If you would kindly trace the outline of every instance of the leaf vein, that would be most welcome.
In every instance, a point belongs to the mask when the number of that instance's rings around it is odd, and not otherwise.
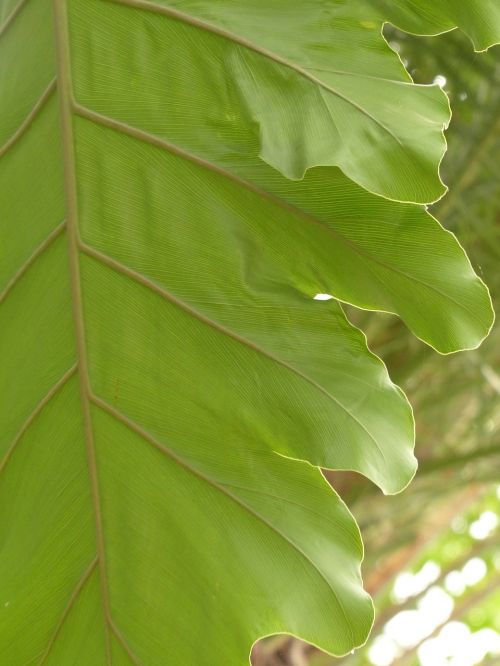
[[[4,470],[15,449],[29,428],[43,409],[73,375],[77,369],[77,363],[70,367],[37,404],[26,419],[12,442],[0,464],[0,473]]]
[[[0,37],[7,32],[9,28],[14,22],[17,17],[21,12],[26,5],[28,4],[29,0],[20,0],[14,7],[10,13],[6,18],[4,22],[0,27]]]
[[[113,620],[110,621],[110,626],[113,633],[122,646],[129,657],[135,666],[142,666],[142,662],[135,656],[127,642]]]
[[[59,620],[39,663],[38,666],[43,666],[49,655],[71,610],[74,606],[83,588],[90,577],[98,562],[98,558],[96,556],[78,581],[71,594],[68,602]]]
[[[67,244],[73,311],[73,320],[79,372],[81,405],[90,488],[92,500],[98,557],[101,593],[104,615],[104,623],[106,662],[109,666],[112,664],[110,629],[111,614],[106,569],[105,551],[95,447],[89,400],[90,386],[84,324],[78,246],[78,213],[73,130],[73,121],[71,112],[72,96],[71,64],[66,0],[54,0],[55,38],[58,84],[59,88],[60,122],[63,151],[64,177],[64,189],[67,213]]]
[[[4,289],[0,294],[0,305],[4,301],[9,294],[22,277],[35,262],[52,244],[59,236],[65,228],[65,220],[52,230],[52,231],[38,246],[24,262],[12,277],[7,283]]]
[[[54,78],[48,85],[35,103],[31,110],[16,130],[0,148],[0,158],[4,156],[19,140],[27,131],[56,88],[56,78]]]
[[[186,14],[171,7],[161,6],[147,0],[107,0],[107,1],[145,11],[160,14],[217,35],[249,49],[294,71],[303,77],[351,105],[361,113],[369,118],[392,137],[400,146],[404,147],[400,139],[385,124],[380,121],[362,106],[332,86],[326,83],[312,74],[306,69],[272,51],[258,45],[251,41],[237,34]]]
[[[349,247],[363,259],[371,261],[387,270],[425,287],[449,301],[479,321],[478,315],[472,311],[469,307],[437,287],[386,262],[379,259],[370,252],[360,247],[336,229],[327,225],[319,219],[289,203],[281,198],[262,189],[241,177],[228,171],[217,165],[189,152],[166,140],[90,109],[74,101],[73,104],[75,113],[91,121],[113,130],[162,149],[218,174],[238,184],[248,190],[309,223],[319,227],[323,232],[333,236]],[[332,294],[337,300],[370,310],[381,310],[372,306],[360,305],[339,296],[334,290]],[[447,234],[454,235],[442,226],[429,212],[429,217]],[[372,270],[372,274],[385,288],[387,285],[384,280]],[[459,246],[460,250],[466,258],[464,249]],[[393,310],[386,310],[393,314],[398,314]],[[112,2],[116,0],[106,0]]]

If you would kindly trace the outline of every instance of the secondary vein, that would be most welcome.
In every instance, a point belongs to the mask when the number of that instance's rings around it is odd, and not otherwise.
[[[226,488],[224,484],[219,483],[194,467],[169,448],[160,442],[138,424],[104,400],[94,394],[90,394],[92,402],[135,433],[169,458],[195,476],[213,487],[233,501],[289,544],[295,550],[317,571],[332,593],[344,618],[346,626],[351,636],[351,642],[355,644],[352,628],[343,605],[327,577],[314,561],[291,539],[257,511]]]
[[[45,663],[54,645],[67,617],[74,606],[82,590],[98,563],[97,556],[86,569],[77,583],[61,616],[54,632],[51,637],[38,665],[41,666]]]
[[[260,188],[249,181],[164,139],[111,117],[102,114],[73,101],[74,112],[82,117],[108,128],[154,146],[178,156],[234,182],[248,190],[301,219],[320,228],[323,232],[332,236],[346,245],[361,258],[365,261],[369,261],[383,269],[401,276],[409,281],[414,282],[438,294],[461,309],[473,318],[480,322],[478,315],[474,312],[463,302],[430,283],[382,260],[352,241],[342,233],[319,219],[278,196]],[[361,303],[332,291],[332,295],[340,301],[370,310],[384,311],[396,314],[406,321],[405,315],[398,312],[396,308],[386,310],[372,304]],[[385,289],[387,285],[384,279],[378,274],[373,272],[373,267],[370,272]],[[441,226],[430,214],[429,216],[436,225]],[[442,228],[445,233],[452,234]]]
[[[12,290],[22,277],[35,262],[52,244],[59,236],[65,228],[65,220],[57,226],[51,232],[22,264],[16,272],[8,282],[3,290],[0,294],[0,305],[4,301]]]
[[[4,470],[15,449],[31,425],[42,411],[43,409],[73,375],[77,369],[77,364],[75,364],[66,371],[61,378],[57,381],[37,404],[28,416],[14,438],[8,450],[0,464],[0,473]]]
[[[208,317],[177,297],[173,294],[150,279],[80,240],[79,246],[82,252],[142,285],[210,327],[252,349],[259,354],[268,358],[272,361],[292,372],[310,384],[333,402],[358,425],[375,445],[381,456],[385,461],[385,454],[376,439],[363,423],[337,398],[315,380],[285,361],[274,355],[250,340],[229,329]]]
[[[0,158],[6,154],[19,140],[27,131],[56,88],[56,78],[54,78],[48,85],[35,103],[33,107],[21,124],[17,129],[0,148]]]
[[[17,17],[21,12],[26,5],[28,4],[29,0],[20,0],[14,7],[3,23],[0,27],[0,37],[4,35],[14,22]]]
[[[161,14],[219,36],[249,49],[271,60],[288,68],[351,105],[390,135],[400,146],[404,147],[402,142],[394,132],[362,106],[349,97],[312,74],[308,70],[270,50],[260,46],[251,41],[237,34],[215,25],[184,13],[176,9],[145,0],[107,0],[114,3],[153,13]]]

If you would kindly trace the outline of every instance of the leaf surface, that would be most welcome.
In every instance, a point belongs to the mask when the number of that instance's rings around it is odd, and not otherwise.
[[[222,63],[229,78],[226,95],[231,96],[232,110],[225,116],[217,116],[217,125],[227,125],[227,133],[239,134],[239,124],[253,124],[261,158],[290,178],[300,179],[308,169],[320,165],[338,165],[347,176],[368,190],[394,200],[427,203],[440,198],[446,190],[438,175],[438,168],[446,147],[443,131],[450,120],[448,100],[439,86],[414,85],[402,64],[381,35],[382,24],[389,19],[405,28],[426,34],[446,30],[459,25],[483,40],[498,41],[500,37],[500,10],[488,0],[442,1],[436,3],[408,0],[388,4],[383,0],[369,0],[353,3],[348,0],[310,0],[292,5],[284,0],[263,3],[257,0],[238,5],[230,0],[160,0],[156,4],[145,0],[125,0],[129,6],[162,14],[170,19],[169,37],[180,51],[178,57],[196,88],[208,95],[214,82],[209,60],[194,69],[190,60],[197,58],[192,44],[203,44],[214,60]]]
[[[493,317],[488,291],[475,274],[455,238],[447,232],[421,207],[395,203],[373,196],[347,179],[339,169],[314,168],[299,182],[289,181],[259,159],[259,142],[239,104],[239,74],[233,79],[219,63],[231,58],[226,40],[156,11],[162,7],[139,9],[110,3],[105,13],[96,1],[89,1],[74,17],[74,24],[84,36],[74,40],[74,82],[79,114],[99,124],[136,137],[178,155],[178,169],[190,169],[187,162],[195,160],[210,191],[219,184],[238,198],[245,197],[245,206],[265,235],[261,252],[265,252],[269,234],[276,239],[279,234],[281,251],[255,266],[254,274],[263,289],[262,276],[271,276],[278,261],[287,265],[288,278],[307,295],[323,292],[360,307],[393,312],[400,315],[417,336],[444,353],[477,346],[489,330]],[[136,19],[148,25],[148,38],[130,27]],[[206,48],[207,56],[200,60],[195,44]],[[142,60],[156,64],[143,70]],[[110,72],[117,87],[109,87]],[[288,132],[289,144],[293,145],[293,132]],[[295,106],[297,98],[290,93],[289,99]],[[356,266],[356,279],[352,279],[352,266]],[[109,34],[115,34],[115,41],[110,45]],[[89,66],[88,51],[94,55]],[[211,11],[219,5],[210,3]],[[282,113],[275,120],[282,123]]]
[[[476,50],[483,51],[500,42],[500,6],[496,0],[463,0],[459,2],[455,0],[397,0],[393,2],[387,2],[383,0],[368,0],[372,6],[382,12],[389,21],[406,31],[424,35],[437,34],[447,31],[457,27],[470,37]]]
[[[1,539],[0,662],[14,665],[120,664],[244,664],[254,639],[275,632],[292,632],[336,655],[363,643],[371,626],[372,607],[360,581],[361,542],[355,521],[317,467],[359,470],[390,494],[404,488],[415,471],[412,410],[378,358],[368,351],[364,335],[347,321],[338,301],[314,302],[314,293],[327,291],[361,306],[397,311],[420,336],[445,351],[479,343],[491,320],[488,296],[456,241],[419,207],[390,202],[364,191],[336,168],[312,169],[301,182],[289,181],[259,158],[259,143],[248,114],[240,120],[241,91],[236,89],[218,49],[220,35],[185,36],[194,26],[149,9],[93,1],[57,2],[54,34],[47,0],[32,0],[7,17],[0,41],[0,67],[11,67],[16,76],[2,77],[1,177],[0,338],[4,357],[1,369],[0,510]]]

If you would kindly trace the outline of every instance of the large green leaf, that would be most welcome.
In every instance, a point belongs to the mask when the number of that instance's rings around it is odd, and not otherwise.
[[[84,244],[81,268],[83,307],[76,316],[79,335],[85,326],[88,353],[79,345],[80,390],[76,378],[67,260],[68,232],[60,223],[60,185],[45,193],[53,204],[48,241],[26,261],[5,295],[1,317],[2,347],[9,352],[1,377],[4,467],[2,478],[2,525],[9,525],[3,548],[2,660],[17,665],[50,649],[49,663],[65,663],[68,652],[85,656],[84,663],[102,663],[102,626],[96,610],[98,587],[86,576],[98,550],[107,601],[108,625],[129,644],[143,663],[161,663],[165,653],[176,663],[196,663],[199,642],[191,640],[194,629],[204,644],[205,663],[244,663],[252,640],[263,634],[287,629],[339,654],[364,641],[371,622],[371,605],[359,587],[360,541],[354,521],[315,469],[283,459],[283,454],[324,465],[361,468],[391,492],[404,486],[413,474],[411,413],[400,392],[391,385],[382,364],[367,352],[363,337],[347,323],[338,305],[307,300],[291,286],[274,293],[255,292],[245,280],[245,264],[261,253],[242,200],[212,183],[201,205],[185,194],[182,209],[177,208],[185,177],[192,185],[199,174],[182,171],[183,163],[160,150],[83,122],[76,122],[81,166],[80,220],[85,228],[105,232],[107,212],[100,208],[114,201],[115,216],[127,226],[120,241],[132,265],[147,260],[140,275]],[[53,97],[4,160],[5,209],[17,213],[8,230],[8,256],[20,256],[30,238],[13,230],[29,228],[34,205],[29,189],[46,178],[46,155],[57,144],[56,101]],[[95,499],[99,547],[93,534],[91,493],[85,470],[86,438]],[[88,408],[86,432],[79,415],[78,390]],[[182,280],[183,268],[197,266],[190,283]],[[73,280],[77,271],[74,245],[70,244]],[[108,252],[117,239],[111,225]],[[178,188],[177,200],[170,201],[171,186]],[[248,235],[237,244],[230,233]],[[165,288],[182,291],[183,301]],[[287,601],[282,595],[285,589],[295,590]],[[180,262],[179,253],[185,242],[187,254]],[[67,619],[72,629],[56,630]],[[84,165],[83,144],[91,151]],[[281,282],[279,263],[273,274]],[[147,273],[161,277],[150,283]],[[125,155],[134,152],[133,166]],[[228,621],[233,639],[227,640]]]
[[[0,338],[4,357],[0,373],[2,474],[0,478],[1,546],[0,663],[23,664],[243,664],[256,637],[279,631],[293,632],[337,655],[365,641],[373,611],[360,583],[361,544],[355,521],[316,467],[360,470],[388,493],[402,489],[414,474],[412,413],[406,401],[336,301],[314,302],[314,293],[327,291],[364,307],[389,309],[401,315],[418,335],[445,352],[478,344],[492,320],[488,296],[456,241],[419,207],[387,201],[364,191],[333,167],[310,170],[302,182],[289,181],[259,159],[259,139],[248,116],[238,116],[244,96],[241,71],[219,55],[220,37],[160,13],[92,0],[70,2],[68,24],[65,1],[57,1],[55,36],[46,0],[32,0],[9,15],[0,42],[1,138],[0,187],[1,197]]]

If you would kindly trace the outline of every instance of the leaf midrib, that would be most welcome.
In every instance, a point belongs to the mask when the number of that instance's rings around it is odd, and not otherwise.
[[[104,616],[104,632],[106,663],[111,666],[112,662],[111,648],[109,587],[106,572],[104,542],[96,457],[90,406],[90,387],[83,315],[78,243],[78,214],[72,113],[71,109],[72,87],[67,9],[65,0],[54,0],[54,31],[60,111],[60,129],[63,152],[64,178],[64,191],[66,206],[67,247],[68,253],[75,339],[85,442],[94,518],[99,577]]]

